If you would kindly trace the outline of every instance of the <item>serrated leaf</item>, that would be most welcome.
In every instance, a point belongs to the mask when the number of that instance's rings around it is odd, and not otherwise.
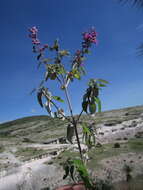
[[[94,103],[90,103],[89,106],[89,110],[90,114],[94,114],[96,111],[96,104]]]
[[[101,112],[101,102],[99,98],[98,97],[94,97],[95,99],[96,104],[97,102],[98,108],[98,112]]]
[[[88,103],[88,101],[83,101],[82,103],[82,107],[83,111],[87,113]]]
[[[58,96],[52,96],[53,99],[63,103],[65,101],[63,100]]]

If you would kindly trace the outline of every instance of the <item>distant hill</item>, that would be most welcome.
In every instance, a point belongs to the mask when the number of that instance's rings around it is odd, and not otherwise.
[[[66,129],[67,121],[63,121],[57,118],[52,118],[48,116],[44,116],[43,115],[39,116],[34,116],[21,118],[16,120],[0,124],[0,138],[6,138],[4,139],[10,138],[17,141],[27,138],[35,142],[41,142],[45,141],[49,139],[54,139],[58,137],[65,136],[66,134]],[[138,106],[134,107],[131,107],[122,109],[107,111],[99,113],[96,114],[92,116],[88,115],[83,115],[80,119],[83,120],[87,122],[95,122],[95,124],[105,123],[106,125],[110,125],[122,122],[127,120],[134,119],[138,118],[143,111],[143,106]]]

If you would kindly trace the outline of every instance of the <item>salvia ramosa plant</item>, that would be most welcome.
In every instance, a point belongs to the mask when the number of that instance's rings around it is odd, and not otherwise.
[[[70,56],[70,52],[66,50],[61,49],[58,39],[54,41],[53,45],[45,44],[43,46],[38,38],[38,30],[35,26],[29,29],[29,37],[31,38],[33,47],[32,46],[32,51],[36,54],[36,58],[38,62],[38,69],[41,65],[45,66],[45,73],[44,78],[38,87],[31,92],[37,91],[37,98],[39,103],[41,107],[45,107],[47,111],[50,116],[54,117],[53,108],[56,109],[56,112],[61,114],[66,120],[68,120],[69,124],[67,128],[67,137],[68,141],[72,143],[72,138],[75,134],[77,142],[80,155],[80,159],[76,159],[74,160],[68,159],[64,166],[66,172],[64,178],[66,178],[69,174],[75,182],[74,176],[76,176],[75,172],[78,173],[81,179],[85,184],[88,189],[92,189],[93,184],[90,178],[86,167],[84,161],[83,154],[81,149],[81,145],[77,128],[77,125],[83,112],[87,114],[94,114],[97,110],[101,113],[101,102],[99,98],[99,91],[101,87],[105,87],[108,82],[102,79],[90,79],[86,90],[83,96],[81,104],[82,104],[82,109],[79,115],[75,118],[73,114],[73,110],[69,94],[68,89],[69,84],[77,79],[79,80],[85,75],[85,71],[84,67],[85,57],[90,51],[91,46],[97,43],[97,34],[94,28],[93,28],[87,32],[82,33],[82,39],[81,48],[78,50],[76,50],[70,62],[70,68],[68,71],[63,63],[63,58]],[[56,102],[57,101],[62,103],[65,101],[61,97],[57,96],[53,96],[51,91],[45,85],[45,83],[50,80],[56,80],[59,84],[59,88],[65,92],[65,97],[67,101],[67,105],[69,109],[71,117],[67,117],[64,112],[60,112],[60,109]],[[94,143],[95,145],[95,141],[94,130],[88,124],[84,122],[84,123],[80,122],[82,127],[83,135],[83,139],[88,148],[91,148]],[[47,51],[54,53],[54,58],[49,57],[45,56]],[[45,105],[43,102],[43,96],[46,100]]]

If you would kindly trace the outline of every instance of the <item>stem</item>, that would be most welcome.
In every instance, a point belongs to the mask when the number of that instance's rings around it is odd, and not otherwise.
[[[69,108],[71,115],[73,122],[72,120],[74,128],[77,141],[79,151],[81,160],[83,161],[83,159],[81,147],[79,138],[77,128],[77,121],[75,121],[73,114],[71,103],[68,92],[67,87],[65,87],[65,93]]]
[[[76,121],[77,122],[78,122],[84,110],[82,108],[82,110],[79,115]]]
[[[81,160],[83,161],[82,151],[79,138],[77,128],[77,122],[79,119],[83,111],[83,109],[79,116],[79,117],[77,121],[74,119],[73,113],[72,109],[73,111],[70,99],[68,92],[66,83],[64,78],[63,75],[61,75],[63,80],[63,84],[65,84],[64,87],[65,85],[65,89],[64,89],[68,105],[69,109],[72,119],[72,123],[74,127],[76,137],[79,151]],[[58,81],[62,84],[61,79],[60,81],[58,77]]]
[[[44,90],[43,92],[46,97],[54,106],[57,110],[58,112],[59,108],[50,98],[49,100],[49,98],[45,92]],[[68,122],[72,123],[70,119],[69,120],[62,112],[61,115],[67,120],[69,121]]]

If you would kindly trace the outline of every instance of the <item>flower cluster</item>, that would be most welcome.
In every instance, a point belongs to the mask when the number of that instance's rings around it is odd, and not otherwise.
[[[96,39],[97,35],[97,34],[95,30],[96,29],[91,29],[91,31],[83,33],[83,40],[82,47],[85,48],[89,48],[90,47],[92,43],[97,43],[97,37]]]
[[[35,45],[40,45],[40,42],[38,38],[37,37],[38,30],[35,26],[29,29],[30,34],[29,35],[29,36],[32,40],[32,44]]]
[[[48,44],[46,44],[41,47],[40,48],[41,43],[39,39],[37,38],[38,30],[36,26],[35,26],[29,29],[30,34],[29,35],[29,36],[32,40],[32,44],[35,45],[33,47],[33,51],[36,52],[43,52],[47,47],[48,49]]]

